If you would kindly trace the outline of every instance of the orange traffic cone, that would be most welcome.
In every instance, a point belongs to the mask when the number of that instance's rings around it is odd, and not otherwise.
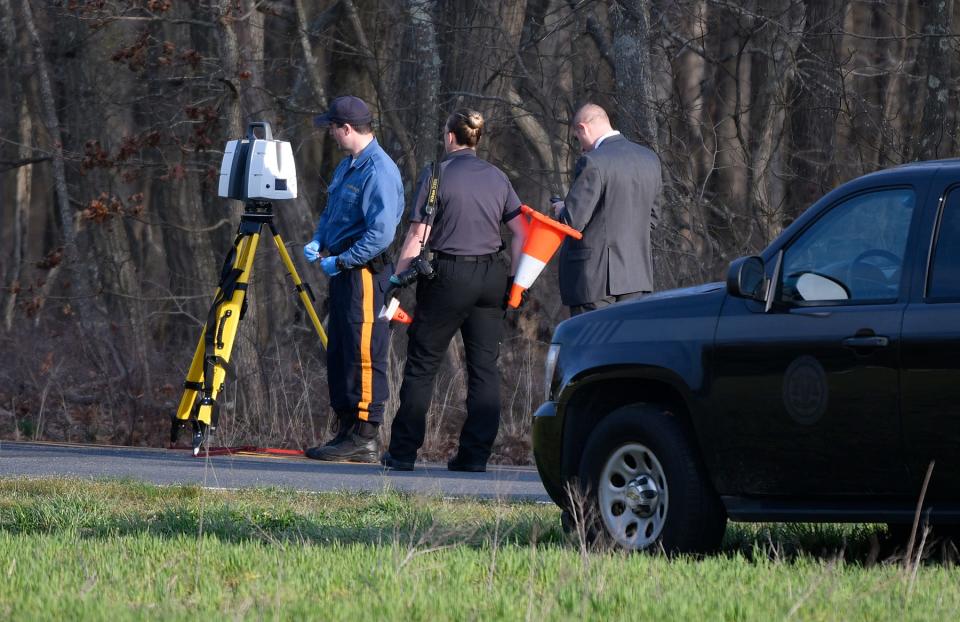
[[[566,236],[581,240],[582,234],[574,229],[547,216],[523,204],[520,211],[531,219],[521,257],[518,264],[508,303],[511,308],[516,308],[520,305],[523,292],[528,289],[539,276]]]
[[[378,315],[380,320],[395,321],[405,324],[411,324],[413,320],[412,316],[406,313],[400,306],[399,299],[393,297],[389,303],[390,304],[385,304],[380,311]]]

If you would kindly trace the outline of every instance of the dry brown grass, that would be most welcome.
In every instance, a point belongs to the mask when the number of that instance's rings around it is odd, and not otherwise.
[[[144,387],[143,374],[135,370],[118,375],[117,368],[132,369],[123,328],[105,332],[116,340],[113,344],[79,333],[69,320],[45,323],[33,333],[15,332],[0,338],[5,355],[0,363],[0,438],[157,446],[168,444],[169,417],[176,409],[184,376],[200,329],[184,330],[179,342],[153,353],[150,360],[152,384]],[[329,411],[324,354],[314,333],[305,326],[286,327],[271,333],[265,346],[257,347],[249,340],[255,329],[243,325],[237,347],[254,348],[258,369],[237,369],[238,380],[228,381],[221,398],[222,408],[216,444],[305,448],[323,441],[332,434],[333,420]],[[546,345],[513,329],[502,347],[501,366],[503,411],[500,432],[491,462],[526,465],[532,459],[530,441],[531,414],[542,394],[541,368]],[[421,455],[422,459],[443,461],[455,452],[459,431],[465,417],[466,380],[461,340],[456,338],[436,378],[433,404],[428,415],[428,432]],[[397,408],[406,347],[405,328],[393,330],[389,362],[390,393],[382,441],[388,442],[389,424]],[[266,387],[260,401],[244,388],[255,381]]]

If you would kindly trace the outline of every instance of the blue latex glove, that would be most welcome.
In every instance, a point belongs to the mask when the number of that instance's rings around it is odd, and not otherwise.
[[[319,257],[319,250],[320,246],[319,242],[314,240],[310,242],[304,246],[304,255],[308,262],[312,263],[316,261]]]
[[[322,259],[320,263],[321,268],[327,275],[331,277],[339,274],[340,270],[337,268],[336,264],[337,256],[329,256]]]

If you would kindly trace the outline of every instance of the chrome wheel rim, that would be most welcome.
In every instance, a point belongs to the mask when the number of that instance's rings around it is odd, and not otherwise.
[[[607,531],[618,544],[629,549],[644,549],[656,542],[661,534],[667,514],[669,497],[666,477],[663,469],[655,454],[647,447],[638,443],[630,443],[618,448],[606,461],[599,480],[597,495],[601,518]]]

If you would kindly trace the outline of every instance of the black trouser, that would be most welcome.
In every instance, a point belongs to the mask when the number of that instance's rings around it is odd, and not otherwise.
[[[460,329],[464,342],[468,379],[466,407],[467,418],[460,435],[458,461],[469,464],[485,464],[497,435],[500,418],[500,381],[497,363],[504,316],[503,301],[507,280],[506,264],[498,253],[473,262],[438,259],[436,263],[436,277],[432,280],[419,279],[413,322],[408,332],[408,351],[400,397],[400,406],[393,422],[389,452],[395,459],[413,462],[424,440],[427,413],[431,401],[435,375],[452,338]]]
[[[375,274],[368,267],[344,271],[330,278],[327,364],[330,404],[341,420],[353,421],[360,420],[378,424],[383,422],[384,406],[389,394],[387,375],[387,356],[389,345],[389,322],[376,318],[384,300],[383,295],[393,268],[389,265]]]

